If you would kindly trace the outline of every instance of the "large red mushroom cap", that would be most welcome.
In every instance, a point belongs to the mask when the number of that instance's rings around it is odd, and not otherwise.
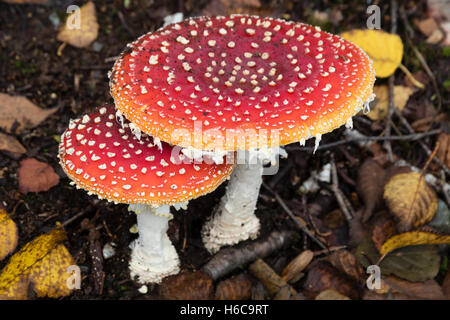
[[[132,133],[129,122],[125,120],[122,126],[116,119],[116,110],[112,104],[103,106],[93,113],[71,121],[68,128],[63,135],[59,148],[59,156],[61,165],[68,176],[80,187],[104,199],[116,202],[160,205],[184,202],[212,191],[228,177],[233,169],[233,165],[223,164],[210,164],[206,161],[199,163],[191,163],[182,159],[183,155],[179,152],[172,152],[174,147],[162,142],[162,150],[155,144],[152,137],[144,134],[139,139]]]
[[[248,138],[244,149],[278,146],[300,141],[329,132],[345,123],[362,108],[363,103],[370,101],[375,77],[372,62],[364,52],[354,44],[339,37],[322,31],[318,27],[276,19],[239,15],[227,17],[202,17],[189,19],[142,36],[127,47],[115,64],[111,76],[111,91],[117,108],[141,130],[172,144],[204,150],[231,151],[243,148],[232,139]]]

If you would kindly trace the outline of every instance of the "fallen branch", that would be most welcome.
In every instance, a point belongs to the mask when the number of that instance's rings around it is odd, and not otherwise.
[[[338,179],[336,167],[334,160],[331,160],[331,165],[332,183],[330,187],[334,194],[338,203],[340,208],[344,214],[345,218],[349,221],[353,218],[355,214],[353,209],[350,203],[343,193],[339,188],[339,184]]]
[[[428,136],[437,135],[443,131],[440,129],[434,129],[436,130],[431,130],[427,132],[419,133],[414,133],[406,135],[396,136],[363,136],[363,135],[359,138],[348,138],[344,140],[334,142],[325,144],[323,144],[316,149],[320,150],[329,149],[338,146],[346,144],[355,142],[368,141],[383,141],[387,140],[394,141],[413,141],[418,140],[424,138]],[[307,151],[309,152],[314,150],[314,147],[288,146],[284,148],[288,151],[293,151],[298,150],[303,151]]]
[[[236,269],[248,264],[259,258],[263,258],[271,254],[292,243],[294,236],[294,232],[290,231],[275,231],[270,234],[268,238],[263,240],[257,241],[240,248],[226,248],[221,250],[216,254],[212,258],[208,263],[203,266],[201,270],[210,276],[214,281],[230,273]]]
[[[389,78],[388,82],[389,86],[388,108],[387,113],[386,125],[385,130],[385,137],[391,137],[392,116],[394,112],[395,105],[394,104],[394,88],[395,74],[393,73]],[[397,9],[398,5],[396,0],[391,0],[390,4],[391,18],[391,34],[397,34]],[[389,139],[384,142],[384,146],[387,151],[389,161],[392,163],[393,161],[393,157],[391,141]]]
[[[307,228],[306,224],[302,224],[300,221],[292,212],[284,202],[282,198],[272,189],[266,184],[263,181],[262,186],[271,193],[272,193],[277,201],[283,209],[290,217],[293,221],[295,225],[298,229],[302,231],[306,234],[323,249],[327,248],[327,246],[314,236],[314,234]]]

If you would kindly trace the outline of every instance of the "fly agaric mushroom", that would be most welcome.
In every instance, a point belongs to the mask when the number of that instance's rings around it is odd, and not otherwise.
[[[137,276],[140,283],[159,282],[163,277],[179,272],[179,260],[175,249],[166,234],[171,217],[170,206],[180,207],[188,201],[212,191],[230,175],[233,165],[200,163],[202,164],[183,163],[182,154],[173,153],[173,147],[165,143],[161,143],[162,151],[154,142],[153,138],[145,134],[138,139],[131,131],[131,124],[125,121],[120,125],[116,120],[114,105],[105,105],[93,113],[71,121],[68,128],[62,136],[59,152],[60,163],[68,176],[78,188],[83,188],[90,194],[96,194],[100,199],[129,204],[129,210],[137,213],[137,223],[140,237],[131,245],[132,251],[130,265],[130,271],[133,278]]]
[[[351,118],[373,99],[374,70],[371,60],[360,48],[338,36],[321,31],[319,27],[284,20],[242,15],[235,15],[228,17],[203,17],[188,19],[142,36],[128,46],[115,63],[110,79],[111,91],[118,111],[135,124],[140,130],[171,144],[181,146],[192,152],[212,151],[220,156],[226,152],[240,150],[264,150],[296,142],[304,145],[306,139],[316,137],[316,148],[323,134],[330,132],[344,124],[351,126]],[[205,246],[211,253],[225,244],[233,244],[256,235],[260,226],[254,212],[261,182],[262,160],[254,164],[237,164],[222,202],[212,220],[206,224],[203,233]]]

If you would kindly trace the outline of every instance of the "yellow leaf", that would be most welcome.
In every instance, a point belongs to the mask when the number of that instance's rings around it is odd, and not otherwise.
[[[2,260],[16,248],[18,240],[18,232],[17,227],[13,220],[9,218],[8,214],[2,209],[0,209],[0,260]]]
[[[389,180],[384,189],[384,197],[392,213],[397,217],[398,221],[397,227],[400,232],[408,231],[413,227],[417,227],[432,220],[437,210],[438,199],[433,189],[428,186],[423,176],[416,172],[410,172],[395,175]]]
[[[384,78],[393,74],[401,62],[403,54],[403,43],[398,35],[392,34],[379,30],[372,30],[368,29],[366,30],[354,30],[342,33],[341,36],[357,45],[368,54],[371,59],[373,60],[376,76],[380,78]]]
[[[429,244],[427,245],[438,244],[450,244],[450,235],[440,235],[432,233],[420,231],[411,231],[395,235],[386,241],[382,246],[380,252],[382,256],[394,250],[402,247]]]
[[[75,265],[74,260],[68,251],[62,243],[66,238],[66,233],[62,230],[57,229],[40,236],[25,245],[21,250],[11,257],[10,261],[5,267],[0,275],[0,299],[28,299],[28,289],[31,285],[38,297],[50,297],[55,298],[68,295],[71,291],[67,284],[67,280],[72,275],[67,272],[69,266]]]
[[[371,111],[367,115],[370,119],[375,120],[380,120],[385,118],[387,114],[388,109],[389,97],[389,89],[387,85],[380,85],[374,87],[373,91],[376,96],[374,101],[370,105],[374,104],[374,109],[371,105]],[[399,85],[394,87],[394,104],[400,111],[404,109],[409,98],[414,92],[414,90],[408,87]]]
[[[97,38],[99,26],[97,20],[95,6],[93,2],[89,2],[81,7],[79,11],[75,10],[68,16],[65,23],[60,30],[56,38],[60,41],[66,42],[75,47],[82,48],[89,46]]]

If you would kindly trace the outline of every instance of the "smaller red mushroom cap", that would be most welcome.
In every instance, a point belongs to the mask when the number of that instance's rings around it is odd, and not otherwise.
[[[338,36],[321,31],[319,27],[284,20],[241,15],[226,17],[202,17],[189,19],[142,36],[128,46],[114,65],[111,76],[111,92],[118,110],[143,131],[171,144],[203,150],[232,151],[242,148],[242,139],[248,139],[245,149],[278,146],[300,141],[329,132],[345,124],[372,98],[375,75],[371,60],[360,48]],[[197,128],[201,136],[195,134]]]
[[[61,166],[69,177],[80,187],[96,195],[100,198],[122,203],[141,203],[157,205],[185,202],[212,191],[228,177],[233,169],[233,165],[225,164],[193,163],[184,158],[183,154],[166,143],[162,143],[162,149],[157,145],[152,137],[142,133],[139,140],[133,133],[127,120],[123,120],[123,126],[118,122],[122,119],[116,119],[116,111],[113,104],[101,107],[93,113],[71,121],[68,128],[62,136],[59,148],[59,155]]]

